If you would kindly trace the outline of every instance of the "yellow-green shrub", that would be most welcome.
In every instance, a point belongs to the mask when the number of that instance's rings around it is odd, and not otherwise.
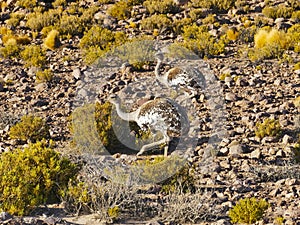
[[[281,57],[284,51],[285,50],[289,49],[291,46],[291,39],[289,35],[288,35],[283,31],[272,29],[269,30],[262,28],[255,34],[254,39],[255,45],[253,51],[249,52],[249,56],[251,60],[259,60],[261,59]]]
[[[45,70],[40,70],[36,72],[36,82],[39,83],[48,82],[52,80],[53,76],[53,74],[50,69],[43,69]]]
[[[26,26],[30,28],[31,30],[38,31],[42,30],[45,27],[53,25],[56,23],[60,20],[61,12],[62,12],[61,9],[50,9],[49,11],[41,12],[34,12],[28,15],[28,19],[26,23]]]
[[[278,120],[266,118],[261,124],[261,122],[257,122],[256,125],[256,129],[255,133],[257,137],[262,138],[268,136],[278,136],[281,132],[282,131],[281,126]]]
[[[116,46],[118,46],[122,44],[127,40],[126,35],[122,32],[113,32],[105,28],[103,28],[99,26],[94,26],[86,32],[81,40],[79,45],[82,50],[83,57],[86,63],[88,64],[92,64],[92,63],[106,52],[112,48]]]
[[[42,67],[45,65],[46,61],[45,51],[39,46],[35,45],[28,45],[30,46],[26,46],[25,48],[21,53],[21,58],[25,61],[25,65],[29,67],[31,66],[38,67]]]
[[[68,183],[69,179],[74,177],[78,171],[77,167],[68,160],[50,148],[46,147],[44,143],[38,142],[39,143],[28,145],[30,146],[24,149],[16,149],[11,152],[5,152],[0,155],[0,210],[8,212],[15,215],[26,215],[36,206],[41,204],[58,202],[59,198],[60,192],[66,188]]]
[[[178,7],[173,0],[145,0],[143,4],[146,8],[147,10],[150,14],[159,13],[161,14],[174,13],[178,12],[179,8]]]
[[[44,46],[49,49],[53,50],[59,46],[60,44],[59,36],[59,32],[57,30],[53,30],[49,32],[45,40],[44,41]]]
[[[208,31],[207,27],[205,26],[198,26],[194,24],[193,25],[184,27],[183,29],[183,33],[182,35],[184,40],[183,45],[185,47],[191,50],[197,54],[202,57],[207,56],[218,55],[225,52],[225,47],[227,43],[226,38],[222,36],[219,40],[211,35]]]
[[[157,29],[160,31],[167,28],[170,28],[172,24],[172,22],[167,16],[159,14],[160,15],[153,15],[142,20],[141,23],[141,28],[147,30],[149,30],[154,31],[152,30]]]
[[[272,19],[281,18],[290,18],[292,14],[293,10],[293,8],[289,7],[282,6],[272,7],[266,6],[262,11],[263,14],[267,17],[274,18]]]
[[[229,216],[231,220],[232,223],[241,223],[252,224],[261,219],[264,213],[269,206],[269,204],[264,200],[258,200],[255,198],[247,198],[239,200],[239,201],[233,208],[229,210]]]
[[[14,27],[18,26],[20,21],[23,19],[24,19],[25,15],[26,14],[20,13],[11,13],[10,15],[10,19],[6,20],[5,22],[8,26],[12,26]]]
[[[236,29],[228,29],[226,33],[227,38],[232,41],[234,41],[238,39],[239,33]]]
[[[289,28],[287,34],[290,39],[291,43],[291,45],[294,51],[298,53],[300,52],[300,24],[297,24],[293,25],[293,26]]]
[[[110,7],[107,11],[107,13],[113,17],[117,18],[118,20],[122,20],[130,17],[131,13],[131,11],[132,7],[128,5],[128,2],[124,0],[121,0]]]
[[[192,5],[197,8],[209,8],[214,10],[218,12],[224,12],[230,9],[234,4],[236,0],[192,0]]]
[[[37,0],[18,0],[17,3],[18,5],[27,9],[32,10],[37,4]]]
[[[24,115],[21,119],[21,121],[15,125],[10,128],[10,132],[9,133],[10,138],[15,139],[26,141],[32,141],[34,142],[38,140],[49,137],[49,127],[48,127],[43,119],[39,117],[36,117],[32,115]]]
[[[5,42],[4,47],[1,47],[0,50],[0,55],[6,58],[9,58],[14,57],[18,55],[20,51],[20,48],[15,38],[11,38],[9,39]]]

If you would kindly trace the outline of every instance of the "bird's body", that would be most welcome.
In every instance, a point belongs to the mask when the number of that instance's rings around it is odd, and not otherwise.
[[[197,93],[199,89],[203,89],[205,86],[205,79],[203,75],[198,69],[194,67],[190,67],[189,65],[180,67],[174,67],[167,71],[166,73],[162,74],[160,72],[160,68],[162,64],[163,60],[163,53],[159,53],[155,56],[157,56],[157,63],[155,69],[155,75],[158,81],[162,83],[166,86],[170,88],[177,90],[175,91],[182,90],[190,96],[188,97],[194,97]]]
[[[189,122],[186,114],[180,107],[170,100],[163,98],[159,98],[146,102],[139,107],[136,111],[129,113],[123,112],[120,108],[120,100],[118,97],[110,98],[110,102],[114,104],[116,108],[118,115],[124,120],[131,121],[135,121],[142,130],[150,130],[153,134],[157,134],[158,131],[163,135],[163,139],[156,142],[144,145],[139,152],[138,155],[140,155],[148,149],[161,144],[168,143],[172,137],[178,137],[189,132]],[[167,155],[167,147],[164,154]]]

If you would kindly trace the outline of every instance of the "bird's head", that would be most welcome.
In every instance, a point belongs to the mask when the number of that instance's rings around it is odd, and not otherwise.
[[[120,104],[121,101],[119,96],[115,94],[113,94],[109,96],[108,101],[113,104],[115,105]]]
[[[155,58],[158,60],[163,61],[164,57],[164,53],[160,51],[155,54]]]

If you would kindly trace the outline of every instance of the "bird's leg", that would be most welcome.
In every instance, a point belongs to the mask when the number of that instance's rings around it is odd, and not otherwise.
[[[162,144],[168,143],[169,139],[169,137],[165,135],[164,134],[164,138],[160,140],[159,141],[144,145],[141,149],[137,154],[137,156],[141,155],[146,151],[147,151],[152,148],[156,146],[158,146]],[[168,149],[165,149],[164,155],[166,156],[168,151]]]

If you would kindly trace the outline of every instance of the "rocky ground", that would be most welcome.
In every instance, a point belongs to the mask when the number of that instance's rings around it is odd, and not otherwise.
[[[221,98],[224,102],[223,109],[225,119],[220,122],[226,133],[218,145],[216,155],[203,163],[204,150],[210,146],[209,140],[212,135],[211,128],[214,124],[210,119],[210,106],[205,98],[194,99],[189,102],[193,107],[200,122],[198,136],[199,140],[189,159],[195,169],[196,184],[199,189],[207,191],[205,202],[213,210],[207,213],[219,213],[215,215],[208,215],[206,220],[201,217],[200,224],[231,224],[227,212],[239,199],[247,197],[254,197],[267,200],[270,206],[263,218],[256,224],[274,224],[277,217],[284,217],[284,224],[300,224],[300,165],[296,163],[292,149],[297,141],[300,127],[299,118],[299,108],[293,102],[300,92],[300,70],[294,70],[294,62],[299,62],[300,58],[298,54],[292,51],[285,51],[291,60],[270,59],[254,62],[240,52],[246,47],[238,42],[232,41],[226,48],[226,52],[219,56],[208,58],[204,60],[210,66],[215,78],[216,86],[221,88]],[[86,78],[90,67],[83,62],[81,52],[78,47],[79,37],[75,36],[69,40],[61,40],[61,46],[53,51],[47,51],[47,58],[49,67],[54,73],[54,78],[51,82],[36,84],[35,79],[35,69],[25,67],[22,59],[14,59],[0,58],[0,78],[6,82],[0,84],[0,151],[9,151],[25,143],[9,139],[9,128],[19,120],[21,116],[29,113],[43,117],[50,127],[51,139],[56,140],[57,148],[61,151],[68,147],[71,136],[68,126],[68,118],[71,114],[78,88]],[[134,83],[139,76],[153,79],[155,62],[152,62],[145,70],[139,71],[130,68],[125,71],[120,70],[106,80],[97,93],[99,100],[105,102],[109,94],[118,93],[125,87]],[[74,218],[70,219],[68,214],[55,211],[54,217],[50,217],[52,211],[45,210],[46,217],[11,218],[1,213],[0,224],[99,224],[93,217],[83,220]],[[254,18],[258,15],[262,16],[261,12],[265,5],[264,1],[254,0],[248,2],[249,11],[245,12],[238,7],[216,15],[218,21],[227,21],[229,27],[240,25],[242,17]],[[281,136],[259,138],[255,136],[256,123],[266,118],[273,118],[279,120],[282,130]],[[123,20],[118,21],[106,15],[107,5],[102,5],[95,16],[106,16],[105,22],[114,30],[125,30],[132,35],[141,31],[126,27],[129,21]],[[23,11],[12,1],[6,1],[9,7],[0,14],[0,24],[4,27],[11,12]],[[286,25],[291,25],[298,22],[291,19],[268,19],[268,26],[282,28]],[[155,37],[164,43],[180,40],[181,37],[167,31]],[[138,12],[133,20],[138,23],[141,18],[147,15],[142,5],[133,8]],[[154,222],[133,222],[125,219],[119,223],[154,224],[160,224],[159,219]],[[29,33],[28,29],[21,24],[14,29],[20,33]],[[184,18],[184,11],[171,16],[180,18]],[[86,5],[97,4],[93,1],[82,1]],[[211,33],[218,33],[218,29],[211,26]],[[38,38],[33,43],[41,44],[43,40]],[[219,79],[222,74],[228,75],[223,81]],[[129,156],[130,160],[138,160],[133,156]],[[247,47],[253,47],[253,43],[249,42]],[[281,1],[272,1],[276,5]],[[52,206],[57,209],[64,206]],[[123,154],[122,159],[128,159]]]

